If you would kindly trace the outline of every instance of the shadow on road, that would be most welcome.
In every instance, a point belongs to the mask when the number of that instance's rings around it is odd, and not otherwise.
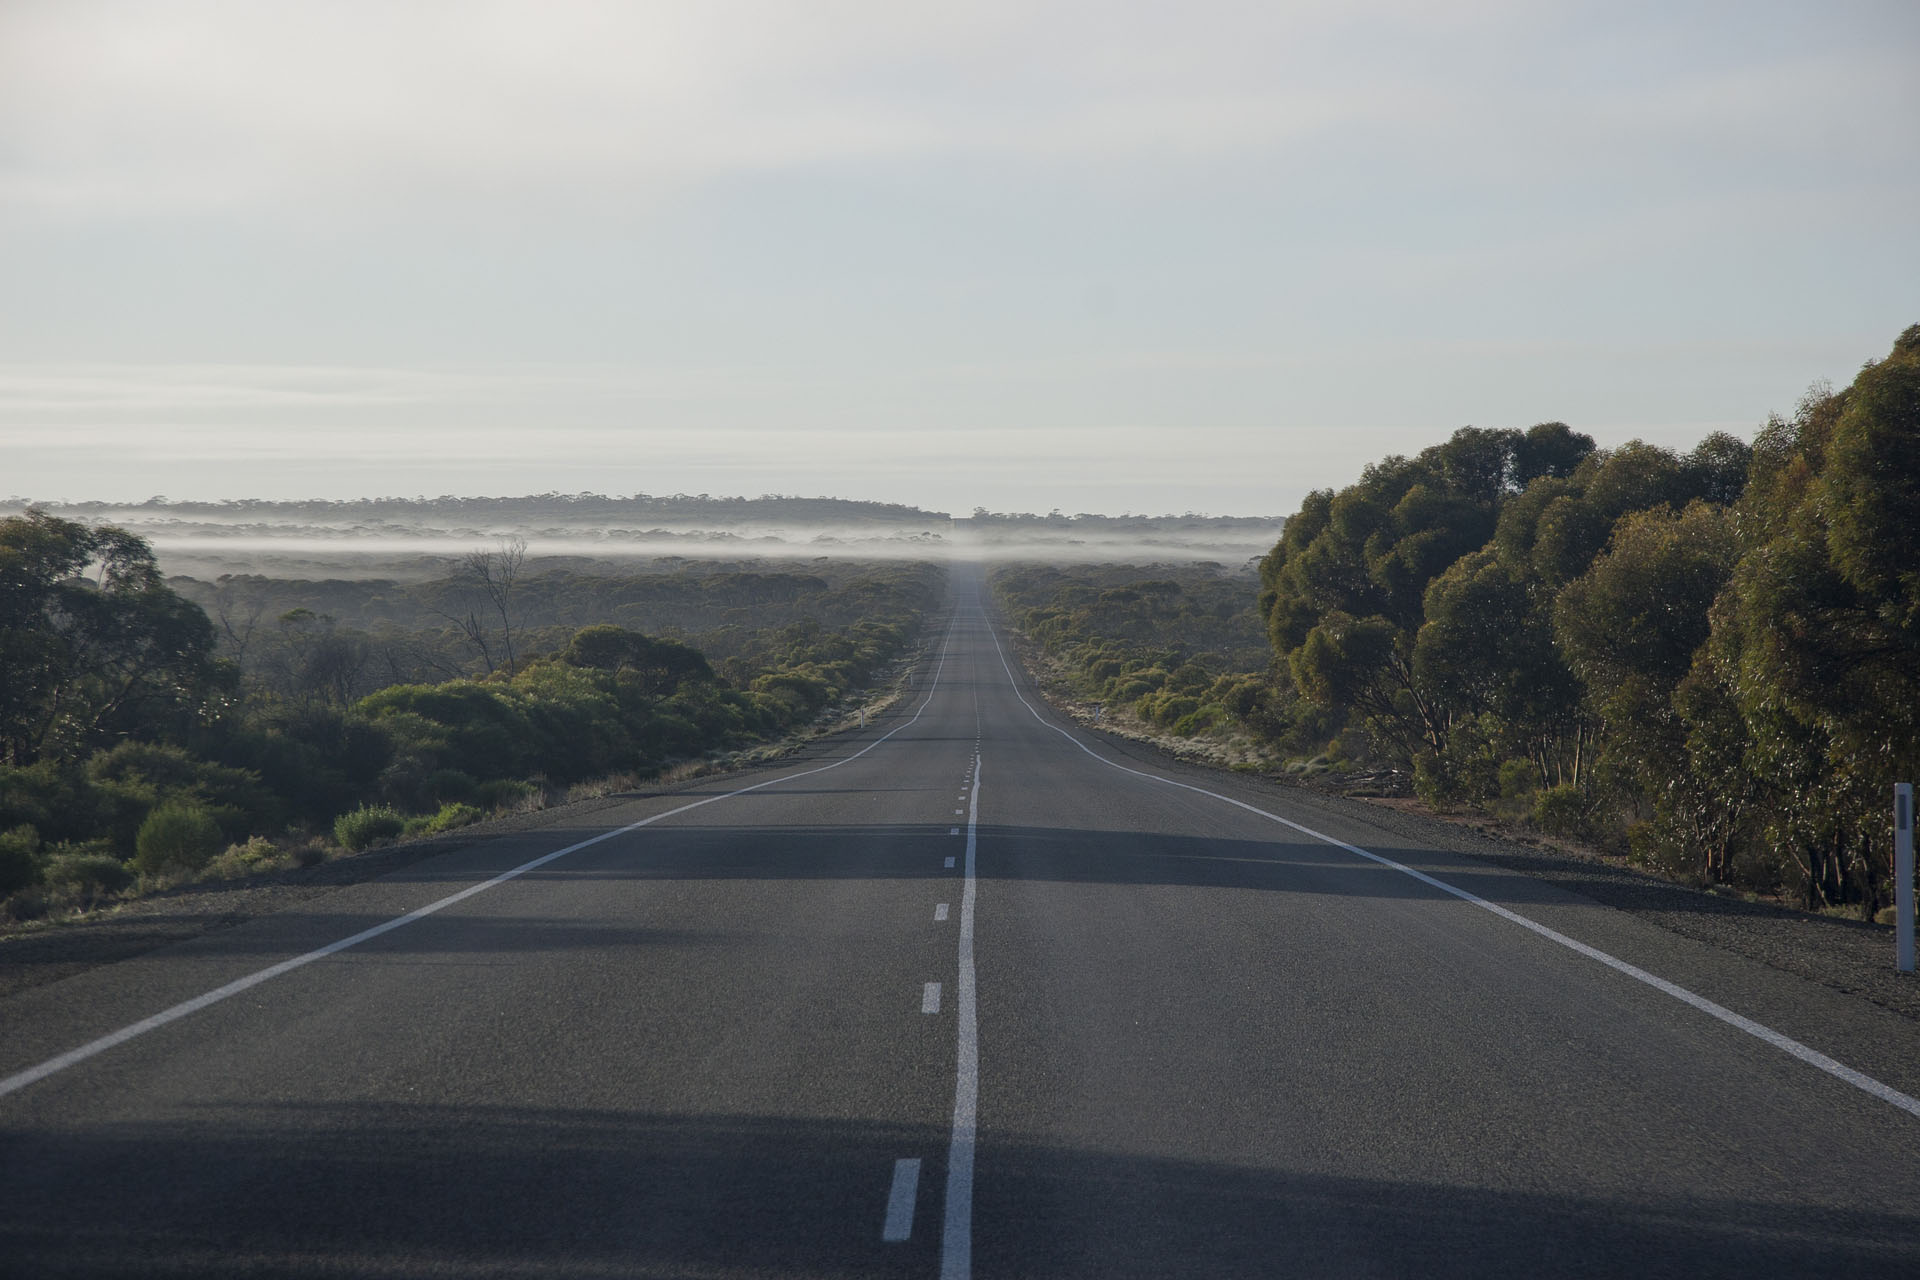
[[[671,1116],[617,1111],[368,1104],[217,1108],[161,1124],[11,1130],[0,1175],[0,1255],[9,1276],[923,1276],[936,1274],[947,1135],[943,1129],[759,1116]],[[1920,1218],[1709,1197],[1656,1202],[1355,1178],[1066,1149],[991,1130],[983,1135],[976,1184],[976,1276],[1852,1276],[1910,1276],[1920,1259]],[[915,1155],[926,1165],[911,1241],[884,1246],[877,1237],[893,1163]]]

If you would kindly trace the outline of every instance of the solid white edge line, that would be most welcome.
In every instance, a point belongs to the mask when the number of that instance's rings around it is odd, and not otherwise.
[[[971,1273],[971,1224],[979,1067],[974,946],[979,788],[976,783],[968,822],[964,885],[961,902],[955,1011],[957,1028],[956,1085],[943,1222],[941,1280],[968,1280]],[[975,753],[975,778],[980,774],[980,755]]]
[[[601,833],[536,858],[407,913],[350,936],[254,972],[140,1020],[0,1080],[1,1098],[148,1032],[171,1023],[270,980],[420,920],[577,851],[703,806],[830,770],[860,758],[917,721],[936,694],[958,616],[949,622],[938,663],[926,696],[912,717],[856,752],[823,766],[771,779],[716,796],[707,797]]]
[[[1474,905],[1653,988],[1912,1115],[1920,1118],[1920,1100],[1689,990],[1500,905],[1392,859],[1338,839],[1245,802],[1197,786],[1121,765],[1095,752],[1067,730],[1047,721],[1022,694],[990,620],[987,627],[1016,696],[1041,725],[1059,734],[1090,757],[1111,768],[1158,783],[1204,795],[1262,817],[1391,870],[1397,871],[1458,899]]]
[[[883,1242],[902,1242],[910,1239],[922,1161],[918,1158],[902,1158],[895,1161],[881,1235]]]

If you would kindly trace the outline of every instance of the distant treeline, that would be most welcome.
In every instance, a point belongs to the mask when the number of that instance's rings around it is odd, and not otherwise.
[[[442,830],[570,784],[611,775],[645,776],[670,763],[759,743],[803,724],[906,650],[945,589],[935,566],[896,564],[804,574],[685,573],[651,585],[520,580],[517,548],[475,552],[450,581],[403,589],[388,583],[281,584],[259,580],[194,587],[217,598],[217,620],[162,578],[149,545],[124,531],[35,513],[0,520],[0,900],[15,917],[93,899],[144,878],[276,864],[328,839],[351,848],[405,830]],[[715,664],[697,647],[628,625],[678,608],[681,621],[704,619],[726,655]],[[366,631],[323,611],[358,601],[352,616],[382,628]],[[527,626],[521,588],[542,620]]]
[[[1036,528],[1063,531],[1084,530],[1108,533],[1155,533],[1170,534],[1182,532],[1214,533],[1267,528],[1280,523],[1275,516],[1214,516],[1190,512],[1180,515],[1169,514],[1154,516],[1139,514],[1108,515],[1093,513],[1064,514],[1057,510],[1045,514],[992,512],[983,507],[975,507],[968,518],[972,524],[984,530],[1003,528],[1023,529]]]
[[[590,493],[534,495],[292,500],[240,499],[215,502],[173,501],[157,496],[140,503],[50,502],[39,504],[52,513],[91,518],[118,512],[137,513],[145,520],[239,519],[251,522],[387,522],[411,524],[445,520],[516,525],[538,520],[597,521],[663,520],[674,523],[802,523],[806,524],[913,523],[949,519],[947,512],[930,512],[906,505],[844,499],[770,495],[753,498],[682,494],[613,496]],[[33,500],[15,495],[5,505],[25,508]]]

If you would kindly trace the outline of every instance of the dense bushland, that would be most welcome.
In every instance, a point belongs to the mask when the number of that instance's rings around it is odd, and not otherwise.
[[[470,610],[485,635],[442,666],[370,673],[372,638],[298,602],[267,629],[280,643],[263,643],[257,613],[242,627],[227,613],[219,625],[162,579],[149,546],[124,532],[33,513],[0,521],[0,869],[0,895],[15,916],[116,891],[137,874],[151,879],[259,864],[270,838],[297,850],[328,834],[350,848],[405,831],[449,829],[553,788],[610,775],[648,775],[670,763],[762,741],[807,722],[906,648],[942,592],[939,569],[922,564],[789,575],[701,575],[695,591],[729,615],[715,632],[729,652],[717,669],[697,647],[607,621],[526,627],[511,592],[492,613]],[[598,587],[613,616],[630,619],[620,588]],[[280,585],[252,583],[270,600]],[[791,607],[755,612],[781,598]],[[423,605],[407,617],[438,617]]]
[[[1384,458],[1347,489],[1311,493],[1261,566],[1261,606],[1276,661],[1272,700],[1292,734],[1324,739],[1336,756],[1398,763],[1434,802],[1476,804],[1618,849],[1692,880],[1789,893],[1811,907],[1846,904],[1872,912],[1890,900],[1888,812],[1891,785],[1920,771],[1920,467],[1920,325],[1842,391],[1814,390],[1790,419],[1773,418],[1749,446],[1717,434],[1684,455],[1638,443],[1606,451],[1558,423],[1519,432],[1465,429],[1413,458]]]
[[[1210,566],[1093,566],[1053,567],[1024,565],[996,570],[990,578],[997,600],[1028,637],[1070,671],[1082,695],[1115,713],[1135,715],[1148,725],[1184,738],[1245,728],[1270,736],[1279,728],[1271,719],[1270,689],[1264,673],[1269,657],[1251,575]]]

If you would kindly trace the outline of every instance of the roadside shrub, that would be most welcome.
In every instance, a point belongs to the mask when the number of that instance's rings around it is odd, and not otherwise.
[[[1182,737],[1191,737],[1214,727],[1226,718],[1225,709],[1215,704],[1204,704],[1196,710],[1182,716],[1171,725],[1171,731],[1174,735]]]
[[[205,866],[207,876],[219,878],[234,878],[274,868],[283,862],[283,854],[273,842],[261,836],[254,836],[243,842],[233,844]]]
[[[363,850],[376,841],[400,836],[406,828],[406,819],[392,808],[385,806],[363,806],[336,819],[333,830],[335,842],[345,848],[354,851]]]
[[[1538,792],[1534,801],[1532,818],[1535,825],[1548,834],[1571,839],[1590,839],[1595,828],[1593,802],[1579,787],[1569,784],[1562,784]]]
[[[531,800],[538,794],[540,789],[530,782],[517,779],[495,779],[481,784],[475,788],[471,801],[484,810],[517,810],[528,807]]]
[[[1143,697],[1137,705],[1137,713],[1154,724],[1164,727],[1173,725],[1182,718],[1196,713],[1201,705],[1198,698],[1188,694],[1164,693]]]
[[[142,823],[136,835],[133,865],[138,872],[151,875],[172,871],[196,871],[203,867],[222,846],[223,837],[218,820],[202,806],[185,801],[171,801],[155,808]]]
[[[22,825],[0,834],[0,898],[4,898],[20,890],[28,888],[39,882],[42,871],[36,855],[39,845],[39,834],[32,825]]]
[[[83,906],[91,906],[103,898],[128,887],[133,882],[133,873],[124,863],[96,845],[55,846],[47,857],[44,874],[45,886],[49,891]]]
[[[421,790],[427,801],[437,805],[444,805],[454,802],[467,802],[472,800],[478,787],[475,779],[466,773],[456,769],[441,769],[430,774],[422,781]]]
[[[459,803],[449,803],[434,814],[407,818],[402,835],[411,836],[438,834],[479,821],[486,815],[473,806]]]
[[[436,833],[451,830],[481,821],[486,815],[478,808],[469,804],[454,802],[445,805],[428,820],[427,831]]]

